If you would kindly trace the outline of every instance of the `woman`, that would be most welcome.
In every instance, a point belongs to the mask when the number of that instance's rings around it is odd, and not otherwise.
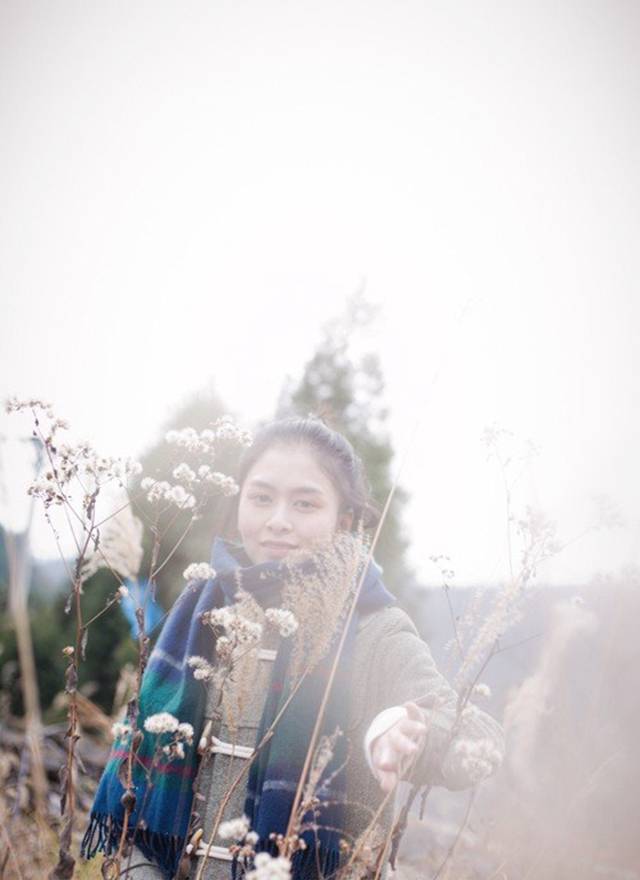
[[[147,730],[137,753],[142,769],[129,787],[121,769],[130,742],[117,744],[99,790],[83,849],[90,855],[100,848],[114,852],[121,838],[125,807],[129,809],[127,836],[134,828],[136,848],[129,863],[133,877],[196,876],[199,857],[205,859],[201,877],[230,877],[232,856],[219,838],[226,831],[249,849],[277,852],[277,834],[303,840],[292,858],[293,877],[329,875],[364,852],[363,834],[374,849],[391,825],[392,789],[408,769],[416,782],[464,789],[478,780],[476,767],[460,744],[480,743],[487,773],[501,761],[501,729],[491,717],[471,706],[456,720],[457,695],[435,668],[429,649],[383,585],[380,568],[367,558],[358,535],[375,522],[362,465],[346,438],[314,419],[289,419],[271,423],[260,431],[242,461],[237,511],[238,546],[217,538],[211,558],[216,577],[190,584],[173,609],[150,660],[141,695],[140,714]],[[299,780],[313,739],[326,750],[316,759],[313,795],[300,804]],[[167,713],[195,730],[193,742],[157,722],[158,713]],[[243,824],[218,825],[244,813],[252,830],[246,839]],[[196,846],[201,826],[208,845]],[[149,785],[150,770],[160,777]],[[157,867],[134,868],[145,861]]]

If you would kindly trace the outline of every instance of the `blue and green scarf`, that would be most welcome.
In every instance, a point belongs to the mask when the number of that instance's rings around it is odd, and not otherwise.
[[[284,561],[251,565],[242,548],[218,538],[214,542],[211,563],[216,572],[215,579],[190,582],[174,605],[149,660],[141,688],[137,725],[140,732],[133,774],[135,805],[129,817],[127,837],[170,879],[175,875],[183,849],[191,833],[190,818],[199,758],[196,748],[202,733],[207,696],[204,684],[196,680],[186,660],[193,655],[212,657],[212,630],[201,622],[202,613],[234,602],[239,583],[263,608],[278,605],[283,584],[294,566]],[[271,850],[270,834],[285,834],[307,749],[339,641],[336,637],[329,652],[320,660],[291,701],[271,740],[255,759],[249,773],[245,811],[260,839],[256,849]],[[345,800],[345,775],[342,769],[347,757],[348,744],[343,736],[338,739],[317,794],[321,804],[319,815],[309,818],[318,830],[304,832],[307,849],[297,852],[293,861],[294,878],[306,875],[310,865],[320,865],[324,874],[331,874],[339,867],[339,839]],[[108,856],[118,850],[125,815],[123,779],[130,746],[129,736],[115,741],[96,794],[89,824],[82,843],[82,854],[89,859],[101,850]],[[381,569],[373,561],[368,565],[321,728],[326,736],[345,726],[348,706],[350,661],[359,616],[394,602],[381,581]],[[164,711],[193,726],[195,734],[192,745],[185,745],[185,758],[154,763],[158,738],[144,730],[144,718]],[[282,640],[274,665],[256,741],[261,741],[289,693],[287,672],[291,653],[291,640]],[[315,571],[312,558],[297,564],[303,574]],[[153,762],[151,785],[146,779]]]

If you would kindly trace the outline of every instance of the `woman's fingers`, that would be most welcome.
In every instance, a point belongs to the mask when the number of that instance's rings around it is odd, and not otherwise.
[[[391,729],[388,734],[389,744],[394,750],[402,756],[411,755],[418,751],[418,745],[414,738],[401,730],[399,726]]]
[[[415,755],[420,747],[419,742],[423,735],[422,729],[412,730],[400,729],[400,724],[392,728],[375,742],[372,758],[375,765],[384,770],[395,770],[405,758]]]
[[[398,768],[400,757],[397,752],[387,733],[383,736],[375,743],[372,754],[372,764],[376,770],[385,771],[396,771]]]
[[[408,718],[414,721],[418,721],[424,724],[424,714],[423,710],[419,708],[417,704],[413,702],[408,702],[404,704],[404,708],[406,709],[408,714]]]
[[[418,741],[426,734],[426,725],[421,721],[415,721],[407,719],[403,719],[396,723],[392,729],[398,730],[403,734],[408,737]]]
[[[406,704],[408,717],[401,719],[375,741],[372,751],[372,763],[381,786],[385,792],[391,791],[396,784],[408,760],[415,756],[419,750],[426,733],[426,727],[422,711],[414,703]]]
[[[384,792],[387,793],[393,790],[397,783],[397,773],[390,771],[383,771],[379,770],[377,773],[377,777],[380,785]]]

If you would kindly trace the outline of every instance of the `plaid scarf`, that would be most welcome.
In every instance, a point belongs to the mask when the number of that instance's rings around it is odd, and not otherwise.
[[[193,790],[199,759],[197,747],[203,727],[207,696],[204,684],[195,680],[187,661],[190,656],[211,656],[211,629],[201,623],[201,613],[234,602],[240,573],[242,588],[264,607],[277,606],[284,580],[294,566],[280,561],[251,565],[242,549],[217,538],[212,551],[212,565],[217,573],[213,580],[190,582],[173,607],[150,658],[142,681],[137,722],[140,741],[135,757],[133,776],[135,804],[129,816],[127,837],[170,879],[175,875],[189,833]],[[260,751],[250,769],[245,810],[260,839],[256,849],[273,849],[268,835],[286,831],[301,770],[339,641],[335,637],[329,651],[316,665],[292,699],[267,746]],[[294,878],[308,874],[311,865],[320,865],[324,872],[332,873],[339,865],[339,833],[345,798],[345,773],[341,770],[348,754],[345,737],[339,737],[316,794],[320,801],[319,815],[304,817],[318,827],[303,834],[308,849],[294,854]],[[81,853],[88,858],[103,850],[107,856],[117,851],[123,827],[126,765],[130,747],[130,734],[115,741],[95,797],[89,825],[83,839]],[[323,721],[322,732],[329,736],[346,723],[350,659],[359,615],[394,602],[382,583],[380,568],[372,561],[367,569]],[[184,744],[184,759],[158,760],[158,736],[144,731],[144,719],[162,711],[192,725],[195,733],[192,745]],[[259,743],[290,692],[287,674],[291,651],[290,640],[282,640],[274,665],[257,739]],[[295,565],[303,574],[314,570],[313,557]],[[170,739],[166,734],[160,736],[160,745]]]

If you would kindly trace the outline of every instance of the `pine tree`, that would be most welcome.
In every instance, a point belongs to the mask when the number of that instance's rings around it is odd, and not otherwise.
[[[286,380],[278,402],[277,417],[313,414],[319,416],[329,425],[347,436],[362,459],[378,506],[382,508],[390,491],[393,479],[392,466],[394,452],[387,427],[388,411],[383,399],[384,383],[379,357],[371,351],[356,355],[360,332],[375,318],[376,310],[365,298],[361,290],[349,299],[344,314],[328,322],[325,326],[317,349],[304,368],[302,376],[297,382],[291,379]],[[408,540],[403,536],[402,511],[408,499],[407,491],[397,487],[375,550],[376,560],[383,566],[385,583],[406,607],[411,601],[411,589],[416,578],[406,559]]]

